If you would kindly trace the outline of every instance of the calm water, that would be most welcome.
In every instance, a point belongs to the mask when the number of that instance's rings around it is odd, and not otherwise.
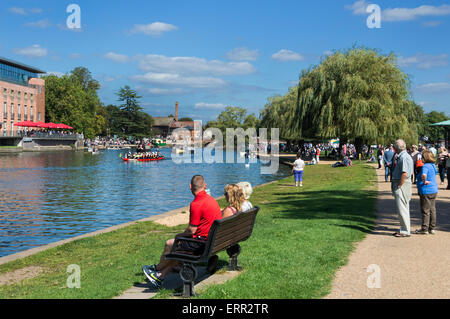
[[[143,218],[188,205],[193,198],[189,188],[190,177],[195,174],[203,174],[213,197],[223,195],[224,184],[248,180],[253,186],[286,176],[289,172],[288,168],[281,165],[277,175],[260,175],[260,162],[246,168],[244,164],[176,164],[171,160],[156,162],[141,162],[125,163],[119,158],[120,150],[104,150],[98,156],[85,152],[58,152],[6,154],[0,155],[0,257],[42,245],[126,222]],[[170,158],[170,149],[165,149],[161,152]]]

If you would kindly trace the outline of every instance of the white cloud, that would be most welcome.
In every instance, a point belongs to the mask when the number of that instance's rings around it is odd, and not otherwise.
[[[43,12],[43,10],[39,8],[32,8],[28,9],[19,7],[11,7],[10,9],[9,7],[9,12],[20,15],[25,15],[23,16],[34,14],[39,14]]]
[[[427,83],[422,85],[416,86],[416,90],[421,93],[426,93],[430,94],[437,93],[450,93],[450,83],[444,82],[435,82],[431,83]]]
[[[46,73],[45,76],[52,75],[54,75],[58,77],[61,77],[65,75],[64,73],[57,71],[50,71]]]
[[[401,57],[403,56],[398,57],[398,62],[397,62],[400,67],[407,67],[414,66],[420,69],[427,69],[435,67],[442,67],[448,65],[448,54],[443,54],[435,56],[431,55],[427,55],[420,53],[413,56],[405,57]]]
[[[186,94],[190,92],[189,90],[180,88],[143,88],[141,87],[137,89],[144,92],[153,95],[177,95]]]
[[[104,55],[104,57],[111,60],[115,62],[124,63],[128,62],[129,61],[129,57],[126,55],[116,53],[112,52],[108,52],[108,53]]]
[[[36,44],[29,47],[18,49],[16,49],[15,52],[16,54],[32,58],[38,58],[47,56],[48,52],[46,48],[39,47],[41,46],[37,44]]]
[[[147,24],[138,24],[134,25],[134,27],[131,31],[131,33],[143,33],[147,35],[153,36],[157,36],[161,35],[165,32],[173,31],[178,29],[179,28],[175,26],[170,24],[159,22],[153,22],[155,23]]]
[[[226,54],[226,56],[228,60],[239,61],[256,61],[259,55],[259,51],[257,50],[251,50],[245,47],[240,47],[242,48],[236,48],[230,51]]]
[[[200,103],[196,103],[194,107],[196,109],[221,109],[225,108],[226,105],[221,103],[212,103],[198,102]]]
[[[247,62],[225,62],[217,60],[208,60],[196,57],[169,57],[161,55],[151,55],[138,56],[140,70],[148,72],[175,73],[178,74],[197,74],[220,75],[243,75],[257,72],[253,65]]]
[[[357,1],[351,5],[346,5],[345,8],[351,10],[353,14],[358,15],[365,15],[366,13],[366,9],[368,5],[365,0],[359,0],[361,1]]]
[[[392,8],[394,9],[389,8],[382,11],[382,20],[387,21],[407,21],[414,20],[420,17],[431,16],[439,16],[450,15],[450,5],[443,4],[445,5],[437,6],[423,5],[416,8]]]
[[[25,26],[32,27],[42,28],[43,29],[51,26],[51,24],[49,20],[48,19],[44,19],[42,20],[38,20],[40,21],[26,23]]]
[[[135,81],[140,82],[158,85],[179,86],[193,88],[213,88],[225,86],[228,84],[223,79],[211,77],[201,77],[183,76],[178,74],[168,73],[156,73],[150,72],[143,75],[135,75],[130,78]]]
[[[272,59],[283,62],[290,61],[300,61],[304,59],[304,57],[298,53],[295,52],[290,50],[284,49],[281,50],[277,52],[272,55]]]
[[[388,21],[392,22],[397,21],[410,21],[415,20],[421,17],[437,16],[441,16],[450,15],[450,5],[444,4],[440,6],[423,5],[415,8],[389,8],[382,10],[382,21]],[[351,10],[354,15],[367,15],[366,9],[369,3],[364,0],[360,0],[355,2],[351,5],[344,6],[348,9]]]

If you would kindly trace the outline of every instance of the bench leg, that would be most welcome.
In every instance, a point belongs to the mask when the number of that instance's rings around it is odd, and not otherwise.
[[[226,250],[230,258],[229,267],[228,265],[228,270],[232,271],[236,271],[242,269],[242,267],[238,266],[238,255],[240,254],[241,250],[241,248],[239,244],[237,244],[230,247]]]
[[[195,267],[190,263],[184,263],[182,268],[180,272],[180,275],[183,281],[183,290],[182,297],[185,298],[189,298],[193,296],[194,294],[194,284],[196,279],[198,275],[198,273]]]

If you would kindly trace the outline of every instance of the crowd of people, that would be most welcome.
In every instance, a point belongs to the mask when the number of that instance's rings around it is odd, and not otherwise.
[[[450,155],[445,147],[441,146],[437,150],[434,144],[427,147],[423,145],[418,146],[413,145],[407,150],[406,143],[400,139],[394,143],[385,148],[380,145],[378,148],[378,168],[381,169],[384,165],[385,173],[385,182],[391,181],[391,189],[395,199],[396,210],[398,214],[400,223],[400,231],[393,234],[395,237],[409,237],[411,233],[410,228],[410,209],[409,205],[412,194],[412,184],[417,184],[417,189],[420,199],[420,205],[422,217],[422,225],[420,229],[415,230],[415,234],[434,234],[436,226],[436,200],[439,188],[436,175],[440,175],[441,185],[444,185],[446,173],[448,182],[447,189],[450,189]]]
[[[164,156],[159,153],[159,151],[144,152],[140,152],[132,153],[131,151],[127,153],[125,153],[124,158],[127,159],[160,159],[164,157]]]
[[[249,200],[252,193],[252,187],[250,183],[246,182],[242,182],[235,184],[227,184],[224,189],[224,194],[228,204],[225,208],[221,209],[216,200],[209,194],[205,180],[202,175],[193,175],[189,186],[194,198],[190,205],[189,223],[185,231],[177,236],[190,237],[198,240],[194,241],[183,241],[175,248],[184,252],[190,252],[197,255],[202,253],[206,242],[208,238],[209,231],[214,221],[220,219],[232,216],[240,212],[244,212],[254,207]],[[142,267],[143,272],[153,287],[157,289],[161,288],[166,276],[172,271],[180,266],[179,262],[165,259],[165,255],[171,252],[172,248],[175,243],[173,238],[166,241],[159,263]]]

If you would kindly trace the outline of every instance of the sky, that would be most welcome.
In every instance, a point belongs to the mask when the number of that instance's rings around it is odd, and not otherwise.
[[[313,67],[329,54],[356,46],[363,46],[376,49],[385,54],[393,53],[398,57],[397,64],[409,76],[411,97],[428,112],[434,110],[450,114],[450,68],[449,64],[450,44],[450,2],[417,0],[399,1],[301,1],[228,0],[224,1],[173,1],[136,0],[122,1],[48,0],[44,1],[24,0],[2,0],[0,6],[0,56],[27,64],[56,75],[63,75],[78,66],[87,67],[101,84],[99,95],[105,105],[118,104],[116,92],[127,84],[141,95],[141,105],[151,116],[166,116],[174,113],[175,102],[179,101],[179,116],[205,121],[214,119],[228,106],[239,106],[258,116],[270,96],[286,94],[298,81],[302,70]],[[373,3],[380,9],[380,28],[369,28],[373,11],[367,13],[366,9]],[[78,14],[71,6],[75,3],[80,10]]]

